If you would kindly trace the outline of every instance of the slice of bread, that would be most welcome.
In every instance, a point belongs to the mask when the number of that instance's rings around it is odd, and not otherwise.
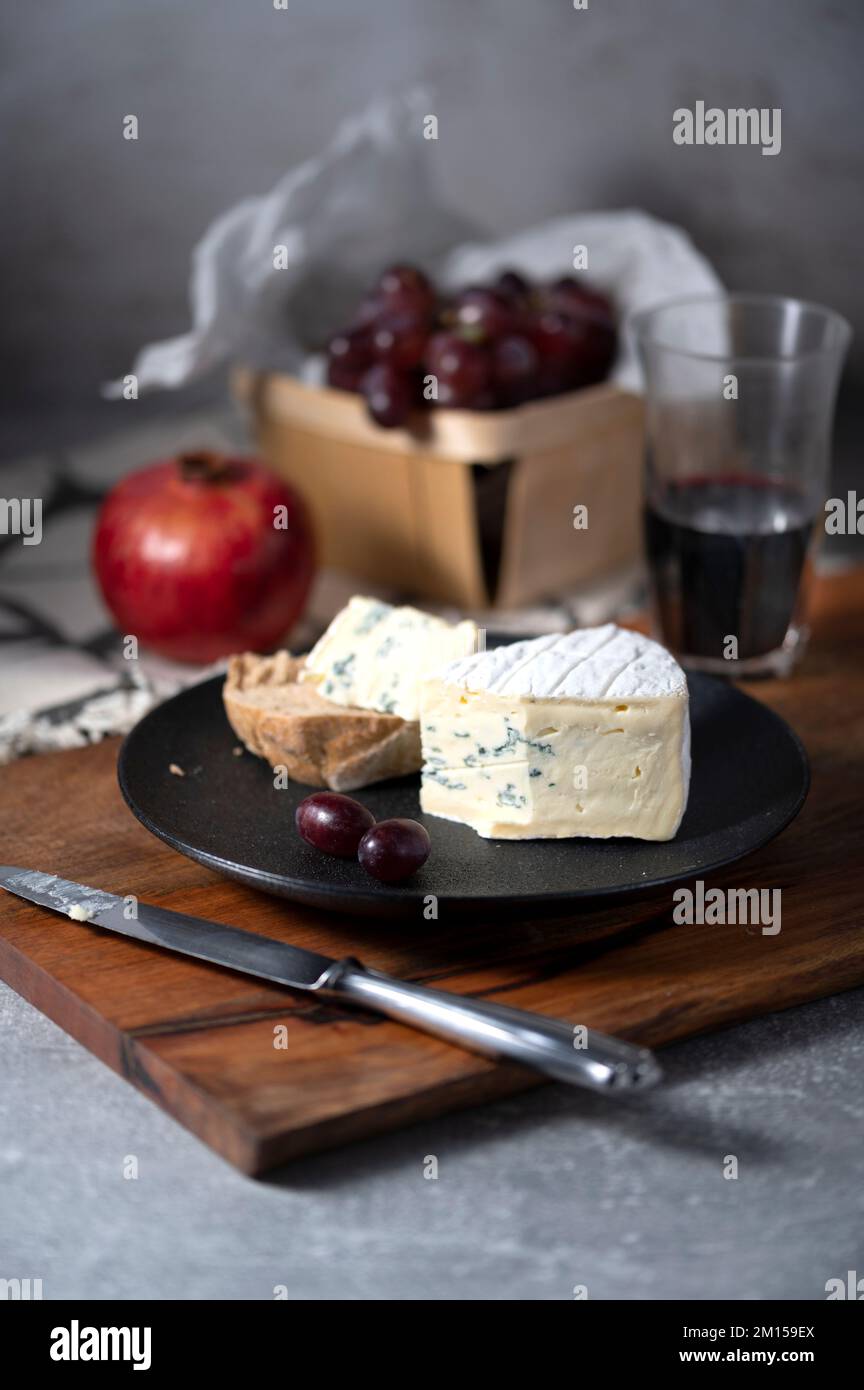
[[[319,694],[313,685],[297,682],[304,661],[283,651],[267,658],[247,653],[231,657],[223,690],[224,707],[234,732],[249,751],[266,759],[273,768],[284,766],[290,778],[301,783],[346,792],[383,780],[419,771],[422,762],[419,723],[365,709],[336,705]]]

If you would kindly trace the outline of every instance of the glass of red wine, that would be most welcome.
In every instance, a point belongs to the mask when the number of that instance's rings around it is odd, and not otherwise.
[[[807,643],[806,598],[815,542],[823,529],[834,405],[841,368],[851,335],[849,324],[837,313],[817,305],[775,296],[734,295],[684,298],[636,315],[631,324],[645,376],[647,450],[645,480],[645,534],[656,634],[689,667],[732,676],[789,674]]]

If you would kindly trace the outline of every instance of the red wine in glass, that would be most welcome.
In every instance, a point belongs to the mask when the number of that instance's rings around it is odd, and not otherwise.
[[[732,474],[668,480],[645,505],[646,545],[659,626],[666,644],[686,657],[720,660],[730,655],[728,638],[737,639],[736,657],[740,662],[762,657],[781,649],[796,617],[814,521],[812,502],[791,484],[775,478]]]

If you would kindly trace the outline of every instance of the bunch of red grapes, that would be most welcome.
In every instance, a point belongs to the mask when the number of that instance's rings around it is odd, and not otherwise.
[[[387,268],[370,295],[363,300],[353,322],[328,343],[328,383],[334,387],[363,394],[372,419],[384,427],[403,426],[414,410],[433,405],[481,410],[503,409],[596,384],[607,376],[617,348],[613,307],[605,295],[569,275],[548,284],[534,285],[514,270],[501,273],[492,285],[471,287],[449,296],[441,296],[424,273],[409,264]],[[434,378],[437,395],[429,391],[428,378]]]

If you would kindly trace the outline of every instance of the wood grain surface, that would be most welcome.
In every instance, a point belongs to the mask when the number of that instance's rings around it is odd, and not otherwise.
[[[405,977],[487,997],[602,1029],[653,1046],[864,983],[864,843],[861,830],[864,777],[864,570],[820,581],[814,605],[814,641],[801,670],[788,681],[754,683],[748,688],[788,720],[806,745],[814,770],[811,794],[798,820],[773,844],[709,879],[708,887],[782,888],[782,931],[769,937],[752,927],[672,925],[672,890],[547,922],[516,922],[487,915],[468,926],[444,921],[383,925],[293,906],[215,876],[150,836],[125,809],[115,782],[116,739],[93,748],[24,759],[0,770],[0,858],[171,908],[259,931],[333,955],[356,954],[368,964]],[[273,985],[80,926],[0,892],[0,977],[237,1167],[253,1175],[297,1156],[539,1083],[533,1074],[476,1057],[398,1025],[321,1005]]]

